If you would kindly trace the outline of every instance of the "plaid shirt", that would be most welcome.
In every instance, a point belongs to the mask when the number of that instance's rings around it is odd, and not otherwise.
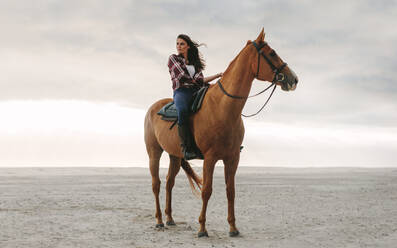
[[[184,56],[172,54],[169,58],[168,63],[169,70],[171,77],[173,90],[175,90],[181,87],[189,88],[194,87],[201,87],[205,85],[202,70],[196,71],[193,77],[193,79],[190,75],[187,70],[185,60],[183,57]]]

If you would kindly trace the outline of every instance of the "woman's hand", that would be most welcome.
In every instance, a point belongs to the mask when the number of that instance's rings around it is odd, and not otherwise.
[[[223,75],[222,71],[221,73],[215,74],[215,75],[204,78],[204,83],[208,83],[215,79],[223,76]]]

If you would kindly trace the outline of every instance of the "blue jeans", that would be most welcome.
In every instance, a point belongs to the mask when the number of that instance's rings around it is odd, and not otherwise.
[[[192,101],[192,97],[196,90],[191,88],[179,88],[174,91],[173,98],[176,108],[178,116],[178,125],[188,125],[189,123],[189,116],[191,111],[190,109]]]

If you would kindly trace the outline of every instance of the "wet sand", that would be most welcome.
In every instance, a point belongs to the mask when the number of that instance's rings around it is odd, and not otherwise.
[[[198,218],[201,208],[201,200],[193,196],[183,170],[177,177],[173,193],[173,213],[177,226],[155,229],[154,200],[151,188],[151,179],[148,169],[140,168],[0,168],[0,248],[30,247],[239,247],[397,247],[397,169],[358,169],[346,168],[300,169],[239,167],[236,179],[236,223],[242,235],[238,238],[229,238],[228,232],[226,196],[223,175],[223,168],[219,167],[215,172],[213,193],[209,203],[207,214],[207,228],[210,238],[197,238]],[[166,169],[161,169],[161,204],[164,213]],[[194,170],[201,173],[201,167]]]

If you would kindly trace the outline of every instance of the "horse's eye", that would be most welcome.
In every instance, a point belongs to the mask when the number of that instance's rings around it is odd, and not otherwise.
[[[275,57],[276,55],[276,53],[273,49],[270,53],[270,56]]]

